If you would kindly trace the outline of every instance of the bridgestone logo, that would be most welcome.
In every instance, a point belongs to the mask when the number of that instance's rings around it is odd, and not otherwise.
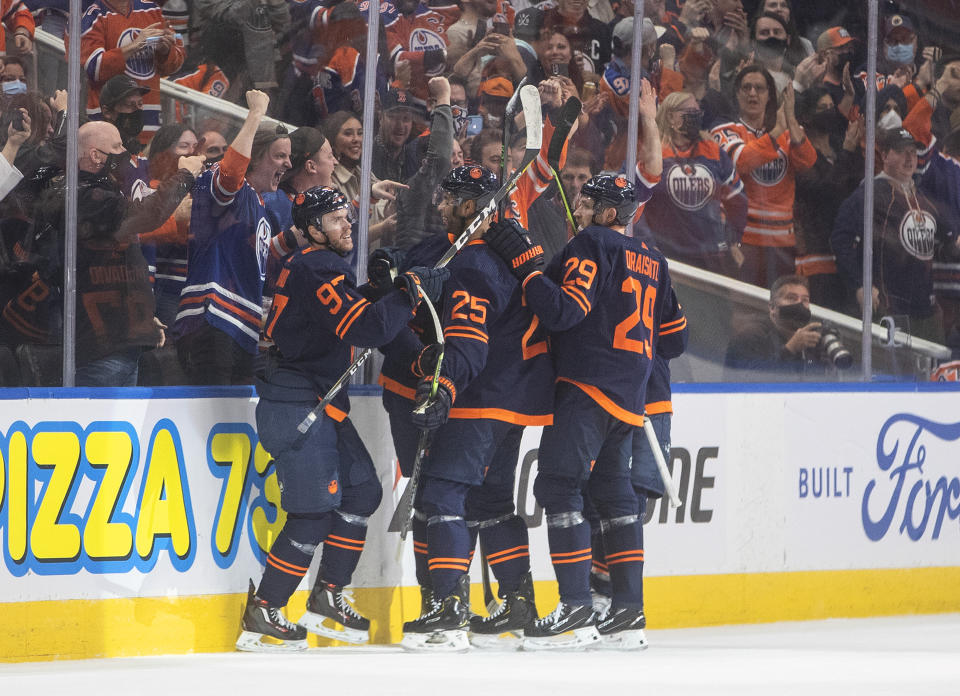
[[[531,248],[519,256],[512,260],[512,267],[515,269],[519,267],[533,258],[538,255],[542,255],[544,252],[541,245],[538,245]]]

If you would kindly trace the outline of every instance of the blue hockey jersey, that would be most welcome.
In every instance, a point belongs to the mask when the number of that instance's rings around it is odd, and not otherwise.
[[[258,387],[261,396],[278,400],[308,400],[322,397],[347,369],[351,361],[352,347],[376,347],[391,341],[413,316],[413,305],[405,290],[393,290],[374,303],[367,300],[356,287],[355,275],[348,263],[334,252],[309,247],[291,255],[277,281],[276,293],[264,329],[265,337],[275,343],[276,355]],[[330,405],[344,414],[350,412],[347,391],[342,389]]]
[[[557,380],[572,383],[581,389],[610,414],[627,423],[642,426],[646,385],[657,344],[658,329],[665,337],[683,331],[687,323],[677,302],[672,308],[674,300],[665,258],[657,251],[606,227],[592,226],[580,232],[551,263],[545,273],[535,272],[524,281],[525,299],[551,333],[551,346],[557,370]],[[663,357],[675,357],[665,351]]]
[[[446,343],[444,360],[441,367],[441,380],[454,391],[455,397],[450,418],[487,418],[522,425],[548,425],[552,423],[552,402],[554,373],[545,335],[538,319],[524,303],[520,286],[500,257],[490,251],[481,239],[467,245],[449,264],[450,276],[444,286],[442,324]]]
[[[174,331],[176,337],[190,334],[204,321],[229,335],[249,353],[256,355],[262,318],[262,294],[272,230],[262,199],[242,176],[248,161],[230,148],[223,160],[198,177],[193,193],[186,283],[182,290]]]

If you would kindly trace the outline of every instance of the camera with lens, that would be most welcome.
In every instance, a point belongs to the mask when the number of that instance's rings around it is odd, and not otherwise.
[[[818,349],[823,360],[828,363],[839,369],[847,369],[851,367],[853,363],[853,358],[851,353],[844,345],[841,339],[839,330],[836,326],[823,322],[821,329],[821,337],[818,345]]]

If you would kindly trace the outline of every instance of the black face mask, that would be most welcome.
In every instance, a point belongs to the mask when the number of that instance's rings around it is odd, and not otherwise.
[[[794,329],[798,329],[809,324],[812,315],[810,309],[802,303],[796,303],[780,306],[777,310],[779,318],[781,323]]]
[[[115,125],[120,133],[122,140],[126,142],[135,138],[143,131],[143,114],[141,110],[136,110],[130,113],[116,113]]]
[[[121,179],[129,166],[130,162],[130,154],[126,151],[119,153],[108,153],[102,172],[111,175],[116,179]]]
[[[835,107],[823,111],[817,112],[811,115],[809,119],[809,124],[812,129],[831,136],[840,135],[846,130],[847,119],[840,114]]]
[[[699,140],[704,114],[702,110],[694,112],[686,112],[682,114],[682,120],[678,132],[689,140]]]
[[[787,49],[787,40],[773,37],[769,37],[765,39],[755,41],[758,58],[765,59],[773,59],[782,57]]]

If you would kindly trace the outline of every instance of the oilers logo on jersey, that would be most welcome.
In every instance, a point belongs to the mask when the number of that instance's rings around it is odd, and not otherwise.
[[[785,153],[778,148],[777,158],[766,163],[754,169],[751,173],[751,177],[758,185],[770,187],[779,184],[784,178],[787,172],[789,162]]]
[[[901,243],[907,252],[921,261],[928,261],[932,260],[934,252],[936,232],[937,228],[935,220],[929,212],[922,210],[913,210],[904,215],[899,228],[899,235]]]
[[[701,210],[712,199],[716,188],[716,182],[710,171],[702,164],[695,162],[691,163],[676,163],[668,171],[665,177],[667,191],[672,201],[680,208],[691,211]]]
[[[144,48],[131,55],[126,62],[126,72],[133,78],[139,80],[146,80],[152,78],[155,74],[154,48],[149,44]],[[135,42],[141,32],[141,28],[129,28],[122,33],[118,42],[118,49]]]
[[[266,218],[261,218],[258,225],[256,237],[256,250],[258,266],[260,273],[261,280],[265,280],[266,276],[267,260],[270,253],[270,249],[271,227]]]
[[[446,50],[447,44],[440,35],[432,31],[426,29],[418,28],[412,32],[410,36],[409,47],[411,51],[424,51],[434,49]]]

